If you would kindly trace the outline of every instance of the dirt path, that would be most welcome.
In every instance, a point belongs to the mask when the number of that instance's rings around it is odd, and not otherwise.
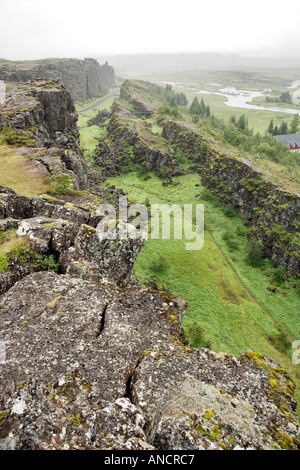
[[[94,108],[98,106],[108,99],[114,96],[118,93],[119,89],[117,89],[112,92],[112,93],[105,97],[101,99],[92,105],[86,108],[76,111],[79,113],[85,112]]]
[[[213,236],[209,231],[209,236],[224,260],[226,264],[233,274],[236,280],[243,289],[246,294],[250,300],[258,306],[272,321],[277,327],[279,329],[285,334],[288,340],[293,344],[294,340],[284,329],[280,324],[276,322],[273,318],[253,297],[249,292],[234,270],[226,258],[221,250],[213,237]]]

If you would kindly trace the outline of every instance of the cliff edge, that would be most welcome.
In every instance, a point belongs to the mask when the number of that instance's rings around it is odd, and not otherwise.
[[[297,449],[298,421],[294,396],[295,384],[281,366],[271,359],[253,351],[246,351],[238,358],[204,349],[190,348],[181,326],[186,306],[186,301],[161,290],[142,289],[133,274],[134,261],[146,241],[141,237],[120,239],[98,238],[96,227],[103,217],[100,208],[102,201],[116,204],[122,191],[114,188],[103,189],[97,186],[78,146],[73,103],[68,92],[60,82],[47,83],[40,81],[13,90],[0,116],[1,136],[22,144],[52,176],[64,174],[70,177],[71,186],[65,195],[28,197],[17,194],[10,188],[0,187],[0,231],[5,240],[0,259],[0,449],[8,450],[43,449],[126,449],[130,450],[171,449],[211,450],[227,449]],[[91,184],[96,190],[90,194]]]
[[[116,87],[113,67],[106,63],[101,65],[95,59],[87,58],[83,60],[75,59],[50,59],[31,61],[24,61],[12,62],[6,61],[0,65],[0,79],[9,82],[26,82],[39,79],[51,80],[56,78],[63,82],[74,100],[85,100],[103,95],[111,88]]]

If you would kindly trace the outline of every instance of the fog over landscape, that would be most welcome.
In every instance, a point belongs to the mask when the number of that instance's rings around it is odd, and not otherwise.
[[[208,53],[237,54],[249,57],[299,57],[300,35],[299,27],[300,5],[296,0],[256,0],[252,1],[222,0],[174,0],[131,0],[127,1],[113,0],[50,0],[36,1],[0,0],[0,57],[11,60],[41,59],[47,57],[88,57],[98,56],[111,58],[116,55],[180,53]],[[230,57],[235,65],[237,57]]]

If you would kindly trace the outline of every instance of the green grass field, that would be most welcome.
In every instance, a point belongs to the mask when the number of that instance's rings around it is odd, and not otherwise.
[[[237,356],[249,349],[268,355],[283,365],[297,383],[297,398],[300,399],[300,374],[299,367],[291,362],[292,348],[282,346],[282,331],[294,339],[300,338],[300,299],[292,283],[286,282],[278,288],[278,293],[271,293],[267,288],[271,283],[276,271],[266,260],[263,268],[252,268],[245,260],[247,241],[245,225],[238,215],[231,217],[225,215],[222,206],[214,201],[206,201],[197,195],[203,194],[204,188],[200,186],[200,177],[195,174],[178,177],[179,185],[164,187],[161,180],[151,173],[151,179],[143,180],[135,173],[129,173],[120,177],[110,178],[106,181],[106,186],[114,184],[128,192],[128,197],[131,202],[149,203],[190,204],[204,203],[205,211],[205,241],[203,249],[196,251],[185,250],[185,240],[148,240],[135,263],[135,274],[144,285],[149,281],[150,276],[156,276],[159,284],[166,283],[170,292],[187,300],[188,308],[184,318],[183,325],[185,331],[192,341],[192,345],[198,347],[203,346]],[[231,244],[224,240],[225,233],[230,233]]]
[[[177,83],[187,87],[183,88],[173,87],[177,92],[183,91],[186,95],[190,104],[196,95],[199,99],[203,97],[205,104],[210,106],[211,113],[227,122],[232,115],[236,115],[237,119],[241,114],[245,114],[249,121],[249,127],[254,129],[255,132],[265,132],[272,117],[279,126],[283,120],[289,124],[293,117],[292,114],[268,111],[237,108],[230,107],[225,104],[226,98],[222,96],[212,95],[197,95],[195,91],[188,89],[193,88],[215,92],[220,88],[228,86],[233,86],[240,90],[260,91],[271,90],[268,94],[279,95],[281,91],[287,91],[292,82],[300,79],[300,69],[274,69],[240,70],[189,70],[162,72],[160,73],[156,72],[148,76],[146,75],[141,76],[142,80],[163,81],[168,81]],[[256,104],[265,105],[265,97],[252,100],[251,104]],[[269,103],[273,106],[278,107],[278,103]],[[299,109],[291,104],[288,108]],[[279,104],[279,107],[286,107]]]
[[[105,127],[93,126],[88,127],[87,123],[91,118],[95,117],[98,111],[105,109],[110,110],[111,107],[115,98],[115,96],[105,100],[104,102],[92,109],[87,111],[78,113],[78,120],[77,124],[80,129],[80,133],[81,147],[85,150],[85,154],[87,161],[90,161],[91,153],[95,148],[97,144],[97,138],[103,138],[107,135]],[[75,107],[77,112],[90,106],[99,101],[100,97],[92,99],[85,101],[77,101]],[[106,96],[109,96],[113,90],[110,90]]]
[[[147,179],[133,167],[130,172],[118,177],[108,178],[105,182],[105,187],[114,185],[128,192],[128,198],[131,203],[158,204],[204,204],[205,212],[205,245],[200,251],[189,251],[185,249],[185,240],[163,239],[155,240],[150,237],[140,253],[134,266],[135,276],[146,286],[151,278],[156,277],[158,284],[166,284],[170,292],[188,301],[188,308],[183,321],[184,330],[194,347],[207,347],[213,350],[226,352],[237,357],[244,351],[250,349],[268,355],[283,365],[297,384],[296,399],[300,402],[300,368],[291,361],[293,351],[290,340],[300,338],[300,298],[294,281],[276,282],[276,271],[266,259],[260,268],[250,266],[246,259],[246,255],[249,245],[247,238],[247,228],[236,212],[226,213],[223,206],[212,197],[208,197],[198,174],[189,174],[176,178],[178,185],[162,186],[162,180],[150,172],[151,178]],[[95,125],[87,129],[86,123],[95,113],[92,109],[87,116],[80,116],[81,138],[86,144],[88,159],[94,146],[93,140],[101,131]],[[225,106],[222,97],[208,95],[215,101],[211,108],[215,114],[220,113],[220,117],[226,118],[222,109],[226,108],[228,120],[233,110]],[[151,124],[153,132],[159,136],[162,130],[157,124],[155,115],[146,121]],[[261,128],[264,121],[259,122],[260,110],[257,116],[252,117]],[[245,111],[234,109],[237,117]],[[272,293],[267,287],[275,287],[278,292]],[[104,102],[102,106],[108,107],[110,102]],[[104,137],[105,128],[101,129]],[[272,173],[274,164],[269,162],[272,167]]]
[[[186,95],[190,104],[196,95],[200,101],[202,97],[206,105],[210,105],[211,112],[214,116],[227,122],[228,122],[231,116],[235,115],[237,119],[243,114],[248,118],[249,128],[254,130],[254,132],[259,132],[263,134],[267,129],[270,121],[273,119],[275,123],[279,125],[283,121],[287,122],[289,126],[293,118],[293,114],[277,112],[239,108],[228,107],[225,103],[227,99],[223,96],[208,94],[197,94],[189,89],[174,87],[176,92],[183,91]],[[250,104],[260,104],[265,106],[265,103],[261,101],[254,101]],[[272,103],[273,106],[277,107],[277,103]],[[291,108],[294,106],[287,106]]]

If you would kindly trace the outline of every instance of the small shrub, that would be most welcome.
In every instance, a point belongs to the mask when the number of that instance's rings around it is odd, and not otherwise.
[[[0,253],[0,273],[5,273],[8,269],[9,265],[8,264],[8,259],[6,254],[4,253]]]
[[[160,291],[169,292],[169,288],[165,283],[161,284],[159,284],[156,276],[150,276],[148,282],[145,282],[145,285],[151,289],[154,290]]]
[[[58,194],[67,194],[71,192],[72,192],[72,185],[71,176],[67,174],[63,174],[53,175],[47,175],[46,179],[48,184],[50,184],[50,188],[49,193]]]
[[[44,255],[36,253],[30,246],[26,246],[22,247],[18,246],[12,247],[11,253],[16,257],[17,257],[20,262],[28,265],[32,271],[38,271],[42,271],[40,270],[47,271],[58,272],[60,267],[59,263],[55,259],[54,255]]]
[[[247,250],[247,255],[246,260],[248,264],[254,267],[258,267],[262,266],[263,262],[263,247],[261,243],[255,240],[251,240],[248,245]]]
[[[194,347],[200,348],[202,347],[207,349],[211,349],[211,342],[205,338],[205,333],[201,329],[199,325],[194,324],[194,325],[190,327],[187,331],[187,334],[191,342],[191,346]]]
[[[272,334],[268,335],[268,339],[271,344],[279,351],[284,354],[286,354],[289,350],[291,348],[291,344],[287,337],[287,335],[283,332],[281,332],[277,334]]]
[[[177,157],[178,163],[183,165],[186,164],[187,160],[187,159],[184,153],[181,149],[178,149],[175,154],[176,159]]]
[[[169,263],[168,262],[164,256],[160,255],[158,258],[154,259],[150,265],[150,270],[155,272],[157,273],[161,273],[165,272],[168,267],[169,267]]]
[[[223,212],[226,217],[231,218],[235,216],[236,215],[236,211],[232,205],[228,204],[229,205],[225,205],[224,209],[223,207]]]

